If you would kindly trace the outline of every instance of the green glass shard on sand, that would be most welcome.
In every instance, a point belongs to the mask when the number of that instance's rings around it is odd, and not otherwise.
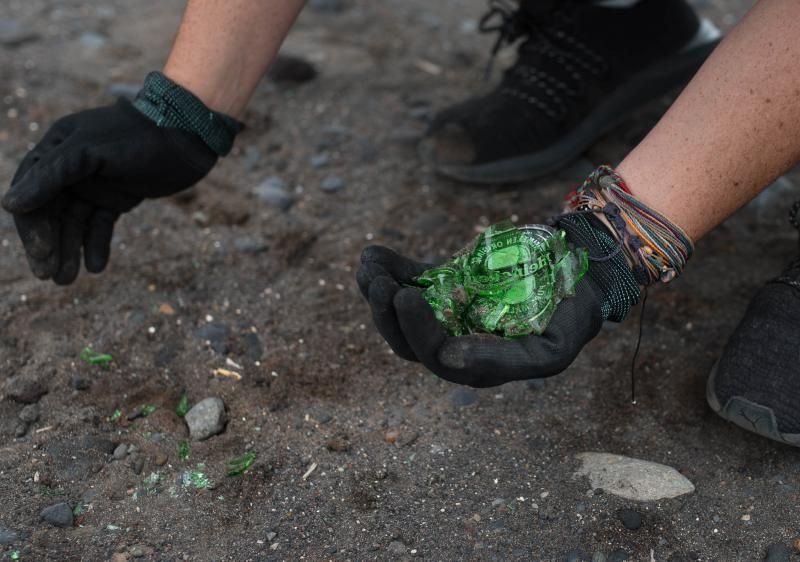
[[[423,288],[423,296],[433,309],[437,319],[444,325],[450,335],[464,335],[478,332],[491,333],[510,338],[543,333],[560,301],[575,294],[575,288],[588,269],[588,254],[584,248],[570,249],[565,232],[541,225],[514,226],[509,220],[488,227],[468,246],[457,253],[444,265],[430,269],[416,279],[416,284]]]

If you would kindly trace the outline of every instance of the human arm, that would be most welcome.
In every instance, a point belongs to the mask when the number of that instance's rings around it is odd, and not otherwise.
[[[634,197],[682,229],[691,239],[700,239],[800,159],[800,139],[794,133],[800,125],[800,46],[795,39],[800,27],[800,5],[790,0],[762,0],[715,52],[655,128],[617,168]],[[483,334],[459,337],[448,337],[417,289],[404,286],[413,280],[410,273],[424,266],[374,246],[365,250],[358,276],[362,291],[369,301],[377,328],[400,357],[420,361],[435,373],[454,382],[476,386],[491,386],[517,379],[549,376],[565,369],[600,328],[604,319],[599,312],[632,271],[619,266],[607,276],[593,263],[575,298],[563,300],[544,335],[508,341]],[[585,232],[609,235],[608,224],[593,224]],[[586,246],[587,241],[572,235],[573,243]],[[606,217],[593,217],[603,223]]]
[[[107,265],[115,220],[147,198],[167,196],[191,187],[211,170],[219,157],[227,154],[241,125],[236,121],[303,4],[301,0],[266,2],[255,0],[190,0],[175,46],[162,75],[149,75],[134,105],[122,100],[115,105],[74,113],[57,120],[40,141],[23,159],[1,204],[12,214],[32,272],[41,279],[51,279],[58,284],[70,284],[78,276],[82,254],[87,271],[100,273]]]

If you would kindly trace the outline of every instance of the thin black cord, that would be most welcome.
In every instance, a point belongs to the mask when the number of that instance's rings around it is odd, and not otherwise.
[[[648,294],[647,287],[645,287],[639,321],[639,332],[636,347],[633,356],[631,366],[631,402],[633,406],[637,404],[635,392],[635,377],[636,363],[643,336],[643,329],[645,313],[645,308]]]

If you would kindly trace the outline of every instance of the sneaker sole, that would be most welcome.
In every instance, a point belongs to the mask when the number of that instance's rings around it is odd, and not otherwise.
[[[787,434],[779,431],[776,417],[774,411],[770,408],[759,404],[740,396],[734,396],[728,399],[724,406],[720,402],[715,393],[715,381],[718,364],[716,362],[709,376],[706,387],[706,396],[708,404],[718,415],[744,429],[772,440],[800,448],[800,434]]]
[[[584,152],[601,136],[621,123],[633,112],[675,87],[686,84],[692,77],[721,40],[721,33],[709,20],[702,20],[697,36],[678,54],[664,60],[635,76],[609,96],[575,129],[555,144],[544,150],[525,155],[478,165],[452,165],[432,164],[437,174],[468,183],[488,184],[521,182],[545,176],[565,167]],[[431,163],[430,152],[431,148],[423,142],[420,146],[421,158]]]

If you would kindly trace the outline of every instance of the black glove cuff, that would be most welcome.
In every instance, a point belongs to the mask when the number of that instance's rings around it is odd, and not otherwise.
[[[599,219],[591,214],[573,213],[558,217],[555,221],[555,225],[566,232],[570,242],[576,246],[586,248],[589,253],[589,268],[588,275],[602,291],[604,297],[601,306],[603,319],[618,322],[624,319],[632,307],[638,303],[640,295],[640,287],[627,262],[622,248]]]
[[[151,72],[146,78],[142,89],[138,94],[133,104],[140,112],[153,121],[160,127],[173,127],[197,134],[211,150],[221,157],[230,153],[236,135],[244,128],[244,124],[229,116],[211,110],[196,96],[170,79],[160,72]]]

